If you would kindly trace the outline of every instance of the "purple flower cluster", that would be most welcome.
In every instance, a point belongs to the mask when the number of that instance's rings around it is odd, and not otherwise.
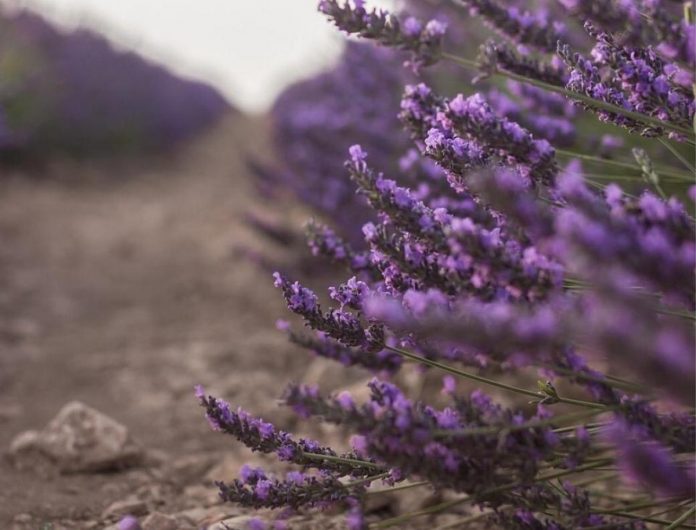
[[[591,59],[571,53],[567,45],[559,48],[559,54],[572,70],[566,87],[571,90],[619,107],[664,121],[688,130],[694,119],[694,98],[690,90],[675,82],[675,76],[680,71],[676,65],[665,63],[652,48],[629,48],[619,45],[610,34],[596,30],[589,22],[584,27],[596,41]],[[660,135],[662,131],[639,120],[599,108],[594,108],[602,120],[612,122],[645,135]],[[680,136],[672,134],[673,138],[680,140]],[[590,102],[585,108],[593,108]]]
[[[506,72],[516,74],[526,78],[535,79],[554,86],[561,86],[565,84],[567,76],[563,63],[555,56],[549,61],[540,60],[533,56],[519,54],[506,43],[499,43],[493,40],[487,40],[480,48],[477,63],[484,76],[493,74],[497,72]]]
[[[495,30],[519,45],[524,45],[552,53],[556,48],[558,41],[564,40],[565,26],[562,22],[551,19],[547,9],[539,9],[532,11],[525,10],[518,5],[512,5],[504,6],[494,0],[460,0],[461,4],[469,7],[472,15],[480,16]]]
[[[342,308],[323,312],[313,291],[304,287],[298,282],[291,282],[278,273],[274,273],[275,286],[281,289],[290,310],[304,318],[307,325],[338,341],[345,346],[362,348],[369,352],[377,352],[381,350],[384,344],[384,334],[381,324],[372,324],[365,327],[358,316]],[[363,297],[367,294],[366,289],[361,292],[355,292],[353,298],[353,306],[361,307]]]
[[[517,123],[495,113],[481,93],[466,97],[461,94],[450,100],[435,95],[429,87],[422,85],[407,87],[401,106],[401,118],[411,131],[415,139],[424,143],[426,153],[452,173],[465,173],[470,168],[484,165],[492,156],[504,164],[515,165],[534,182],[546,185],[552,183],[558,170],[553,148],[546,139],[536,139],[532,134]]]
[[[527,128],[537,137],[544,138],[558,147],[568,146],[574,144],[576,133],[576,128],[573,121],[576,116],[576,109],[562,95],[547,92],[541,89],[515,81],[507,81],[507,87],[509,95],[500,90],[492,89],[488,92],[488,101],[498,115],[503,116],[513,122],[519,123]]]
[[[442,42],[446,29],[446,24],[434,19],[424,24],[414,17],[408,17],[401,23],[397,17],[385,11],[376,9],[369,11],[365,8],[363,0],[353,0],[352,4],[347,0],[320,0],[319,5],[319,11],[326,15],[341,30],[350,35],[356,35],[365,39],[374,40],[383,45],[401,49],[411,52],[410,64],[416,69],[429,65],[437,61],[441,50]]]
[[[302,418],[314,417],[351,433],[352,454],[340,456],[315,444],[290,460],[312,472],[280,479],[257,470],[228,487],[226,499],[257,507],[342,506],[352,528],[395,526],[425,514],[463,517],[444,528],[476,520],[491,526],[524,530],[592,528],[643,529],[650,523],[673,528],[692,521],[696,421],[693,410],[695,384],[696,224],[686,197],[693,197],[693,94],[688,90],[683,45],[689,33],[663,1],[641,0],[596,2],[543,2],[465,1],[460,2],[516,47],[487,41],[477,62],[424,45],[424,26],[364,7],[363,2],[322,1],[319,8],[344,31],[415,53],[423,64],[445,59],[483,70],[474,93],[444,70],[405,87],[398,116],[414,145],[390,151],[396,142],[345,141],[342,154],[348,153],[342,183],[369,214],[351,219],[350,241],[319,221],[308,225],[310,251],[345,269],[346,276],[327,288],[333,309],[323,310],[314,292],[276,273],[275,281],[289,307],[312,331],[300,335],[281,322],[291,341],[325,358],[373,372],[367,400],[344,391],[323,397],[312,387],[293,383],[283,399]],[[368,485],[380,479],[397,490],[428,486],[448,496],[441,504],[381,521],[367,510]],[[232,433],[253,449],[280,455],[277,429],[263,439],[254,421],[224,413]],[[437,395],[424,378],[418,399],[397,385],[426,373],[445,372],[444,391]],[[592,115],[646,137],[609,135]],[[483,31],[464,21],[472,41]],[[582,24],[556,17],[569,10]],[[478,515],[461,512],[466,504],[478,508]],[[482,385],[496,389],[495,398],[482,393]],[[428,16],[428,9],[419,4],[417,14]],[[360,479],[346,485],[347,474]],[[653,28],[641,18],[653,17]]]
[[[440,288],[451,294],[467,292],[484,299],[498,297],[535,299],[541,297],[561,281],[558,267],[538,254],[533,247],[527,247],[507,233],[504,226],[495,223],[495,219],[482,210],[472,217],[460,217],[452,215],[444,208],[432,209],[416,198],[411,191],[380,175],[375,175],[365,161],[366,155],[358,145],[350,148],[353,156],[347,166],[352,177],[358,186],[358,192],[366,195],[371,206],[381,213],[380,224],[366,224],[363,230],[372,249],[370,256],[376,267],[381,270],[387,284],[395,286],[397,292],[408,286]],[[400,282],[389,282],[394,264],[398,270]]]
[[[245,465],[241,470],[240,479],[236,479],[230,483],[219,482],[220,496],[223,501],[235,503],[254,508],[290,508],[295,510],[301,507],[310,507],[332,505],[340,502],[344,502],[354,494],[347,488],[334,476],[319,477],[296,471],[290,472],[282,479],[267,476],[261,468],[251,468]]]
[[[666,58],[693,65],[696,55],[694,43],[696,34],[693,20],[684,20],[682,7],[678,3],[665,0],[637,0],[625,1],[603,0],[588,2],[580,0],[558,0],[568,11],[583,22],[590,21],[606,32],[621,36],[622,43],[630,46],[646,48],[653,45]]]
[[[370,401],[361,405],[344,393],[327,399],[318,397],[306,386],[291,386],[285,394],[286,403],[290,406],[333,423],[350,426],[358,435],[353,441],[353,447],[359,455],[375,455],[379,461],[399,470],[402,476],[415,475],[428,478],[437,486],[468,492],[485,491],[517,479],[528,480],[536,474],[539,464],[563,444],[564,440],[554,435],[550,428],[522,428],[514,430],[502,439],[498,439],[496,425],[524,424],[540,418],[528,419],[518,413],[498,407],[484,394],[476,393],[469,399],[458,399],[454,406],[439,410],[409,399],[395,385],[374,379],[369,385],[371,392]],[[469,466],[471,461],[477,461],[477,466]],[[485,434],[474,435],[476,429]]]

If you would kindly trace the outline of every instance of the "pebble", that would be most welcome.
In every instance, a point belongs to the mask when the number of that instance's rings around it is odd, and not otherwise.
[[[122,517],[127,515],[140,516],[147,514],[148,510],[146,503],[138,499],[124,499],[113,503],[106,508],[102,514],[103,518],[107,519],[117,517]]]
[[[149,515],[143,520],[142,525],[143,530],[179,530],[179,524],[175,518],[158,512],[156,512]]]

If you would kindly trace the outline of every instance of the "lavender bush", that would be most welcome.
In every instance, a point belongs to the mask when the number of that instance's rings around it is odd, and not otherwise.
[[[397,116],[412,144],[407,163],[395,164],[393,144],[345,145],[344,191],[351,185],[372,215],[361,227],[361,246],[320,222],[310,224],[308,238],[312,252],[347,270],[347,280],[330,288],[328,306],[310,289],[278,272],[274,279],[289,307],[309,328],[305,333],[281,323],[292,341],[317,355],[374,373],[366,400],[345,392],[323,396],[316,387],[292,383],[282,399],[298,416],[338,425],[351,432],[350,449],[343,452],[292,435],[199,389],[197,395],[213,428],[299,469],[284,476],[246,466],[237,480],[219,484],[222,499],[253,508],[282,508],[276,526],[294,510],[343,508],[350,529],[401,527],[432,516],[437,528],[576,529],[694,528],[696,421],[694,415],[694,348],[696,236],[693,214],[694,180],[693,9],[659,1],[533,2],[459,1],[462,17],[480,16],[495,35],[482,41],[478,57],[465,57],[459,45],[453,52],[443,34],[444,22],[426,23],[366,7],[362,1],[321,0],[318,8],[342,31],[404,52],[407,64],[426,77],[404,88]],[[368,511],[369,497],[414,488],[438,492],[442,501],[410,512],[384,516]],[[416,398],[398,385],[401,370],[443,374],[444,405],[427,392]],[[422,71],[446,62],[476,71],[476,85],[458,84],[452,91],[441,77]],[[370,134],[392,118],[373,126],[360,115],[353,124]],[[345,218],[328,216],[332,222],[351,232]],[[307,146],[329,156],[336,137],[325,147]],[[457,35],[458,19],[449,19],[449,29]],[[340,74],[350,83],[351,68]]]
[[[271,112],[274,124],[274,146],[282,165],[276,168],[267,168],[259,173],[259,184],[264,194],[276,197],[281,190],[287,190],[321,215],[330,218],[337,229],[354,240],[359,240],[359,231],[355,231],[355,218],[365,220],[372,216],[369,208],[356,197],[351,183],[337,174],[341,172],[346,146],[356,142],[379,147],[377,157],[381,166],[394,171],[398,170],[398,157],[409,148],[408,136],[401,130],[397,115],[401,91],[406,79],[398,60],[390,50],[356,42],[349,42],[339,62],[335,68],[311,79],[297,83],[285,90],[277,100]]]
[[[59,31],[38,16],[26,11],[13,15],[3,15],[0,19],[0,72],[3,81],[0,92],[0,153],[16,152],[37,155],[57,151],[80,155],[130,150],[142,150],[166,148],[215,122],[229,107],[220,94],[205,84],[176,77],[162,67],[152,64],[135,54],[115,50],[105,39],[85,29],[67,33]]]

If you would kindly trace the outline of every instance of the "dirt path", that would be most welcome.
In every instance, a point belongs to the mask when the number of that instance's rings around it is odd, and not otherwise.
[[[0,527],[44,528],[101,527],[98,518],[105,506],[129,492],[139,492],[164,508],[189,496],[192,509],[200,496],[211,495],[192,486],[224,449],[235,456],[234,444],[208,431],[191,391],[196,382],[235,401],[274,416],[280,384],[275,374],[289,375],[289,356],[277,354],[288,346],[272,325],[284,309],[266,274],[250,262],[233,258],[232,248],[252,238],[240,220],[253,195],[242,153],[263,148],[263,127],[244,118],[233,116],[205,138],[179,152],[171,160],[143,163],[140,167],[120,169],[109,166],[59,168],[42,180],[12,177],[0,179],[0,446],[5,451],[13,437],[25,429],[43,427],[67,401],[78,399],[125,424],[137,440],[166,465],[154,469],[140,469],[108,475],[64,475],[16,469],[5,458],[0,464]],[[159,476],[173,469],[194,478],[179,481]],[[58,178],[68,171],[71,178]],[[101,172],[113,175],[91,177]]]

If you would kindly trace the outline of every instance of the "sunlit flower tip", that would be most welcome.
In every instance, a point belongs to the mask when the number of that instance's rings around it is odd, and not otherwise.
[[[367,153],[363,150],[361,146],[356,144],[349,147],[349,153],[353,162],[359,162],[364,161],[367,157]]]
[[[118,530],[141,530],[141,526],[137,518],[131,515],[126,515],[119,521],[118,526]]]

